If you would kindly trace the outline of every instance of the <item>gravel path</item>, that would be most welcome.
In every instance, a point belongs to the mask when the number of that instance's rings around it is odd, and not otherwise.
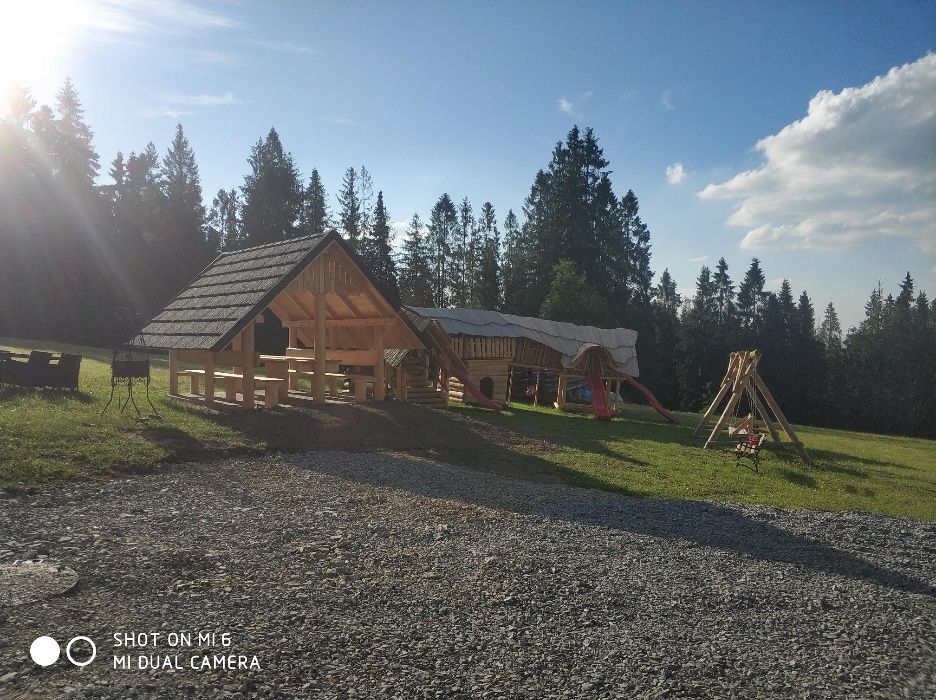
[[[830,514],[679,501],[640,500],[561,485],[516,480],[400,454],[318,452],[167,467],[149,476],[57,486],[35,495],[0,498],[0,562],[43,557],[78,571],[79,584],[65,595],[0,610],[0,697],[426,697],[463,698],[800,697],[815,698],[936,697],[936,525],[859,514]],[[114,670],[114,657],[126,653],[172,659],[177,655],[183,670]],[[41,633],[62,642],[63,659],[45,669],[32,663],[26,650]],[[97,659],[78,669],[64,660],[64,642],[79,633],[96,640]],[[232,654],[261,669],[193,670],[190,663]],[[113,634],[127,632],[160,632],[155,647],[115,648]],[[198,631],[230,634],[230,645],[197,643]],[[169,647],[169,631],[196,634],[192,647]]]

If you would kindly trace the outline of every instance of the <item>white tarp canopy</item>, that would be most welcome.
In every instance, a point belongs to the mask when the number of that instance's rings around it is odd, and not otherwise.
[[[634,377],[639,376],[636,352],[637,332],[626,328],[607,329],[508,314],[481,309],[408,307],[414,312],[422,316],[436,320],[449,335],[527,338],[552,348],[562,354],[562,367],[568,367],[574,357],[591,346],[600,346],[609,352],[619,371]]]

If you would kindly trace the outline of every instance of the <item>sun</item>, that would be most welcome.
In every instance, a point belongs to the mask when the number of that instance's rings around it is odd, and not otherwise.
[[[61,64],[85,9],[83,0],[0,0],[0,96],[5,96],[11,87],[18,83],[34,89],[49,89],[54,84],[60,84],[66,76],[66,67]]]

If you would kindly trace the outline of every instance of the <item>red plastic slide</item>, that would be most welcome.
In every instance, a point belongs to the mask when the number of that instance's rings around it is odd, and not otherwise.
[[[664,408],[660,402],[650,390],[641,384],[634,378],[626,375],[625,380],[645,397],[652,407],[665,418],[672,423],[678,423],[677,418]]]
[[[467,375],[458,368],[453,366],[441,357],[437,358],[444,364],[446,373],[457,378],[463,385],[466,391],[480,404],[485,407],[499,414],[502,410],[502,406],[496,402],[484,395],[476,385],[469,379]]]
[[[608,393],[600,374],[594,373],[588,373],[586,376],[591,394],[593,413],[598,420],[608,421],[611,420],[611,416],[608,398]]]

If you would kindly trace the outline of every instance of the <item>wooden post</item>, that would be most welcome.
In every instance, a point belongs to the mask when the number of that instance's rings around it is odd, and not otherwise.
[[[564,410],[566,405],[566,391],[567,379],[565,373],[559,373],[556,406],[560,410]]]
[[[448,408],[450,404],[450,398],[449,377],[444,370],[440,370],[440,376],[442,384],[441,386],[443,399],[445,408]],[[466,398],[463,394],[463,401]]]
[[[753,374],[753,379],[758,389],[760,389],[767,403],[790,440],[796,452],[807,466],[812,466],[812,459],[797,436],[792,426],[788,421],[769,390],[763,382],[755,370]]]
[[[312,381],[312,393],[314,401],[324,403],[325,395],[327,364],[327,337],[326,314],[326,301],[324,292],[315,292],[314,297],[315,310],[314,341],[314,373]]]
[[[254,409],[254,376],[255,372],[254,361],[254,348],[255,344],[254,323],[252,320],[245,328],[241,338],[243,362],[243,377],[242,384],[243,406],[250,409]]]
[[[178,360],[179,351],[175,349],[171,349],[169,352],[169,394],[175,396],[179,395],[178,384],[179,358]]]
[[[288,329],[288,347],[294,348],[298,346],[298,332],[296,328],[291,325]],[[291,373],[287,371],[288,383],[288,390],[298,390],[298,372],[293,372]],[[297,369],[297,363],[289,360],[287,369]]]
[[[204,396],[206,405],[212,406],[214,402],[215,386],[214,374],[215,370],[214,352],[207,352],[203,366],[205,373],[205,389]]]
[[[375,401],[383,401],[385,398],[386,382],[384,352],[384,325],[378,325],[374,327],[375,350],[377,351],[377,361],[374,368],[374,377],[375,375],[373,396]]]

